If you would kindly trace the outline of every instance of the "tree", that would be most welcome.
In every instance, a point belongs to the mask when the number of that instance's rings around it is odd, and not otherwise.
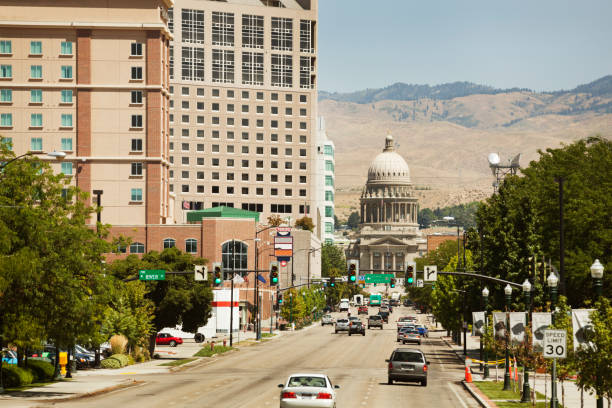
[[[331,276],[330,271],[334,268],[341,271],[346,269],[346,262],[343,250],[339,247],[331,243],[326,243],[322,245],[321,252],[321,272],[323,277],[327,277]]]
[[[313,220],[309,217],[305,216],[301,218],[296,220],[295,225],[295,226],[300,228],[304,230],[309,230],[307,231],[313,232],[314,228]]]
[[[425,209],[421,209],[418,213],[418,218],[419,227],[422,229],[429,228],[432,222],[435,218],[435,216],[432,210],[428,208],[423,208]]]
[[[361,221],[361,220],[360,216],[358,212],[354,211],[349,216],[346,225],[353,230],[357,229]]]
[[[269,226],[277,227],[283,224],[284,222],[284,220],[278,215],[272,215],[268,217],[267,222]]]

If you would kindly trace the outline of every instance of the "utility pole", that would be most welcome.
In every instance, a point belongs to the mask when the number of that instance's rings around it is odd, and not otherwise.
[[[564,177],[560,176],[554,180],[559,183],[559,206],[560,240],[560,271],[559,269],[560,277],[560,292],[562,295],[566,295],[565,273],[564,264],[564,181],[565,181]]]

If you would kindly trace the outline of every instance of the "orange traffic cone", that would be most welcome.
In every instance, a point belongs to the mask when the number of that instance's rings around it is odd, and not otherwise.
[[[470,370],[470,369],[466,364],[465,369],[465,381],[468,383],[472,383],[472,376]]]
[[[514,378],[515,382],[517,382],[519,381],[518,370],[518,365],[515,357],[514,360]]]

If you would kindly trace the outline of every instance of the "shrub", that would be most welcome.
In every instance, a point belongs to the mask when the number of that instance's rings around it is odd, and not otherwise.
[[[108,358],[110,359],[114,359],[118,361],[120,363],[121,367],[125,367],[125,366],[129,365],[129,361],[128,356],[127,356],[123,354],[115,354]]]
[[[40,360],[36,360],[28,359],[27,364],[27,368],[31,370],[35,377],[35,381],[45,381],[52,380],[54,376],[54,366],[49,362]]]
[[[113,369],[117,369],[121,368],[121,363],[117,360],[113,358],[108,358],[101,361],[101,366],[102,368]]]
[[[131,355],[127,355],[128,363],[127,365],[133,365],[134,363],[134,359]]]
[[[14,365],[3,364],[2,367],[3,382],[6,387],[17,387],[30,384],[34,381],[34,373],[29,369],[22,368]]]
[[[127,344],[128,344],[128,339],[123,335],[113,335],[110,339],[109,341],[113,355],[122,354],[125,352]]]

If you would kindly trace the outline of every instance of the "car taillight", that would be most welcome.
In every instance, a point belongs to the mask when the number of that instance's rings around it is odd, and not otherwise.
[[[332,395],[329,393],[320,392],[317,396],[317,399],[332,399]]]
[[[283,392],[281,398],[284,399],[293,399],[297,398],[295,392]]]
[[[426,372],[427,372],[428,368],[427,365],[424,365],[423,367],[423,371]]]
[[[391,362],[389,362],[388,367],[389,369],[393,369],[393,363]]]

